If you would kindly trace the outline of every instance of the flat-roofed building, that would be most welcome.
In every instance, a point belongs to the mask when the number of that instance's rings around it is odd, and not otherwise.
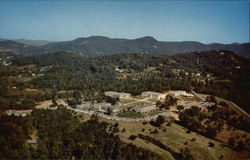
[[[120,108],[116,106],[101,106],[99,109],[99,111],[104,112],[108,112],[109,110],[113,113],[119,112],[120,110]]]
[[[107,96],[114,98],[127,98],[131,97],[131,94],[129,93],[120,92],[110,91],[106,91],[104,94]]]
[[[103,112],[108,112],[109,110],[114,113],[121,111],[120,110],[120,108],[116,106],[111,105],[111,103],[103,102],[101,103],[99,103],[93,104],[93,108],[98,111]]]
[[[156,92],[146,91],[148,92],[142,92],[141,97],[145,98],[149,98],[157,100],[161,100],[165,99],[165,94]]]
[[[138,113],[146,113],[151,111],[156,110],[156,105],[154,104],[145,104],[143,105],[139,105],[133,108],[132,110],[133,110]]]
[[[179,91],[172,91],[167,95],[170,95],[174,97],[182,96],[189,97],[193,97],[193,94],[189,93],[188,93],[185,91],[177,90]]]
[[[87,110],[92,108],[92,107],[91,103],[86,103],[82,104],[75,106],[79,109]]]
[[[105,106],[111,106],[111,103],[103,102],[99,103],[97,103],[93,104],[93,108],[97,110],[100,110],[100,107]]]
[[[27,142],[27,144],[37,144],[37,139],[28,139]]]

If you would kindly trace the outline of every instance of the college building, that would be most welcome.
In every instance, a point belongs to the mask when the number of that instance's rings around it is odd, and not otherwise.
[[[111,91],[108,91],[104,92],[105,95],[113,98],[127,98],[131,97],[131,94],[129,93],[119,92]]]
[[[142,104],[144,105],[139,105],[133,108],[132,110],[138,113],[146,113],[151,111],[156,110],[156,105],[154,104]]]
[[[146,98],[148,98],[157,100],[161,100],[165,99],[166,95],[162,93],[148,91],[146,92],[142,92],[141,97]]]

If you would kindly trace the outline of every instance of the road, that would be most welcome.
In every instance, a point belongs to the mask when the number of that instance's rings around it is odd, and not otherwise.
[[[217,99],[221,99],[221,100],[226,102],[232,105],[233,106],[242,113],[248,118],[250,118],[250,116],[247,112],[242,109],[236,104],[228,100],[218,97],[215,98]],[[196,98],[197,98],[204,101],[205,99],[195,92],[193,90],[192,92]]]

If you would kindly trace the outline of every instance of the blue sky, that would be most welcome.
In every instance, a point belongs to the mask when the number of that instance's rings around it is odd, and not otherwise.
[[[146,1],[138,0],[134,1],[130,0],[126,1],[119,0],[107,1],[82,1],[78,0],[74,1],[58,0],[21,1],[9,0],[11,1],[0,0],[0,38],[15,39],[19,38],[45,40],[71,40],[80,37],[86,37],[96,35],[107,36],[113,38],[127,38],[132,39],[147,36],[151,36],[161,41],[199,41],[205,43],[219,42],[220,43],[249,42],[249,2],[245,0],[232,1],[234,0],[204,1],[200,0],[194,1],[172,1],[168,0]]]

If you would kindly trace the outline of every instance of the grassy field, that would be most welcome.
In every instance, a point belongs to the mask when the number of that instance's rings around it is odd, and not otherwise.
[[[120,101],[123,105],[124,104],[130,103],[136,101],[134,99],[128,98],[121,98]]]
[[[131,118],[140,118],[144,117],[144,116],[140,114],[133,111],[126,111],[124,112],[120,113],[116,116],[122,117]]]
[[[132,98],[124,98],[120,100],[121,105],[119,107],[123,108],[121,109],[126,109],[134,107],[138,105],[147,104],[151,104],[154,102],[143,101],[142,99]]]
[[[119,132],[118,134],[123,141],[129,143],[134,141],[128,139],[129,135],[133,134],[136,135],[140,133],[154,138],[155,139],[159,140],[166,145],[176,152],[180,152],[180,150],[186,148],[186,147],[190,149],[191,153],[196,160],[217,160],[222,154],[225,158],[226,159],[230,159],[230,153],[235,152],[230,149],[231,148],[224,147],[220,147],[221,143],[207,138],[195,133],[186,133],[186,129],[180,126],[173,123],[172,124],[171,126],[166,126],[165,122],[160,129],[158,127],[157,129],[159,133],[153,134],[150,133],[150,130],[154,130],[156,128],[149,124],[143,125],[142,123],[136,122],[127,123],[125,122],[121,122],[120,121],[119,126],[120,129],[125,128],[127,132]],[[158,149],[154,144],[148,143],[147,149],[149,149],[153,151],[158,150]],[[136,138],[140,140],[138,140],[134,142],[137,146],[142,146],[141,141],[145,141],[138,138]],[[210,141],[214,143],[216,145],[212,148],[207,146]],[[191,142],[191,138],[195,138],[195,142]],[[145,131],[143,133],[142,131],[143,127]],[[187,145],[183,144],[187,141]],[[169,159],[169,156],[164,158]],[[164,129],[166,129],[165,133]]]
[[[219,160],[218,156],[219,158],[222,154],[225,160],[230,160],[243,159],[243,154],[234,151],[226,146],[222,147],[220,146],[222,143],[205,137],[193,132],[189,133],[186,133],[187,129],[174,123],[167,127],[167,122],[163,123],[160,128],[151,126],[150,124],[143,124],[140,122],[119,122],[119,130],[120,130],[117,134],[121,140],[127,143],[131,143],[143,148],[148,149],[162,156],[167,160],[174,160],[173,156],[167,151],[151,143],[146,141],[139,138],[133,140],[127,139],[131,135],[136,135],[141,134],[149,136],[155,139],[159,140],[166,145],[176,152],[180,152],[181,149],[188,148],[190,149],[191,153],[195,160]],[[107,122],[113,124],[117,122],[115,121],[109,120],[101,118],[98,120]],[[82,119],[85,120],[89,119],[90,116],[83,114]],[[212,142],[216,145],[213,147],[209,147],[207,143]],[[150,129],[152,132],[155,128],[159,132],[154,134],[150,133]],[[125,132],[121,132],[122,129],[125,128]],[[194,138],[194,142],[190,140]],[[186,145],[184,144],[186,141]]]
[[[150,150],[160,155],[165,159],[170,160],[174,160],[174,159],[170,152],[161,148],[153,143],[146,141],[140,138],[136,138],[135,140],[130,140],[128,137],[131,135],[135,135],[142,134],[151,137],[167,146],[176,153],[180,153],[182,149],[188,148],[193,156],[194,160],[221,160],[219,159],[228,160],[240,160],[247,159],[247,152],[237,152],[226,146],[224,142],[227,142],[228,137],[239,135],[241,139],[244,134],[250,135],[244,131],[236,130],[226,130],[227,127],[225,125],[221,133],[217,135],[216,139],[221,140],[219,141],[207,138],[201,135],[194,132],[187,133],[187,129],[172,122],[170,126],[167,125],[168,122],[166,122],[159,127],[154,127],[148,123],[149,124],[143,124],[140,122],[118,122],[120,132],[116,133],[120,138],[123,141],[127,143],[131,143],[143,148]],[[143,116],[131,111],[128,111],[118,114],[118,116],[125,117],[129,117],[133,118],[140,117]],[[101,118],[100,117],[100,121],[104,121],[113,124],[117,122],[115,121],[109,120]],[[229,104],[229,107],[236,111],[239,115],[241,112],[235,108],[232,104]],[[85,114],[80,118],[84,120],[88,120],[90,116]],[[154,111],[147,114],[152,115],[160,113],[162,111]],[[212,147],[208,146],[209,141],[216,145]],[[131,104],[133,105],[143,102],[133,100],[136,102]],[[152,133],[156,128],[159,133]],[[219,102],[224,100],[216,97]],[[124,128],[126,132],[121,132]],[[130,103],[134,101],[126,101]],[[249,138],[248,136],[243,139]]]

